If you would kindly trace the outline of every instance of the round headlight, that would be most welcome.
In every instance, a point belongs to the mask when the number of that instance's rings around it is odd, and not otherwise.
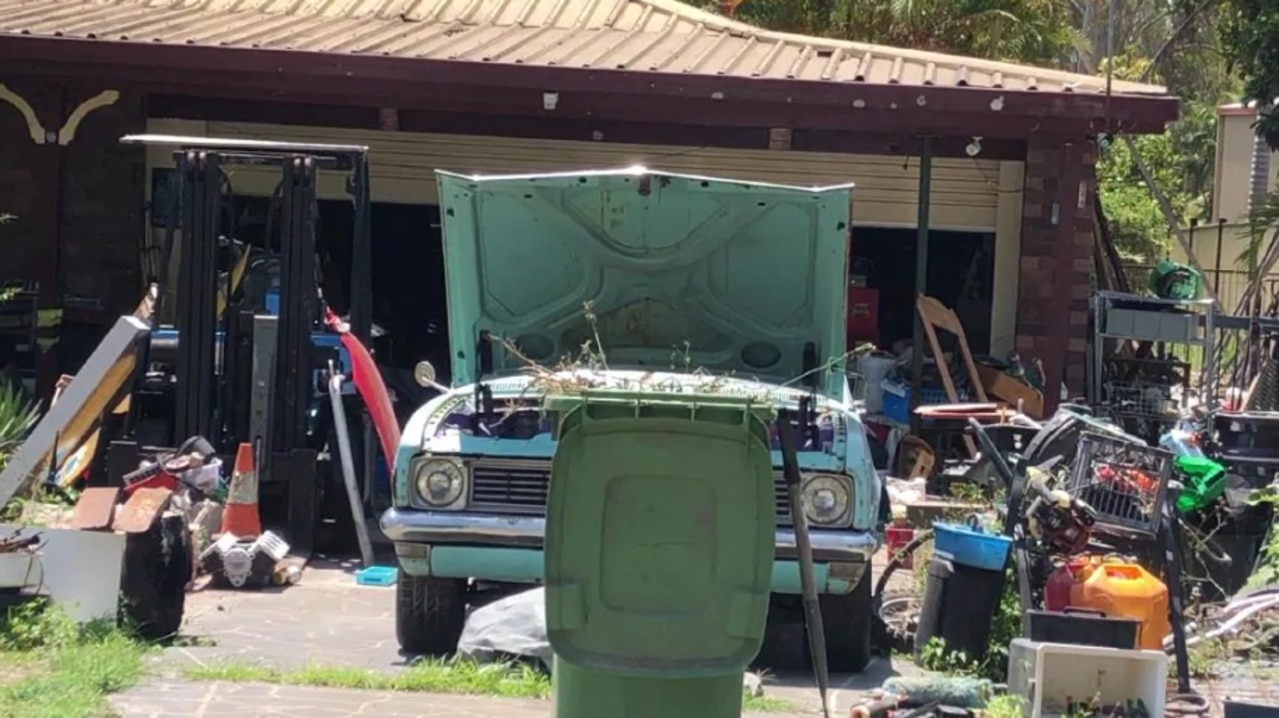
[[[415,476],[415,485],[419,498],[429,506],[437,508],[452,507],[464,498],[466,487],[466,470],[457,462],[446,459],[429,459],[417,464]]]
[[[835,525],[847,520],[851,503],[851,492],[846,478],[832,475],[819,475],[810,477],[804,482],[802,494],[806,516],[812,524],[825,526]]]

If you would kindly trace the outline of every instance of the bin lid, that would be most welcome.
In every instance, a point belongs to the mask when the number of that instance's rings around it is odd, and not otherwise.
[[[617,392],[598,392],[549,401],[562,416],[548,502],[545,544],[547,636],[559,659],[576,666],[651,677],[690,677],[726,674],[743,670],[760,650],[766,621],[774,555],[776,508],[767,426],[768,408],[750,399],[705,395],[660,396]]]

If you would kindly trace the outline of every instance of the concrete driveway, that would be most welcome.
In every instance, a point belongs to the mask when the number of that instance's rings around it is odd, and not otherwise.
[[[230,683],[193,683],[181,680],[182,666],[254,662],[285,671],[308,666],[353,667],[382,672],[402,671],[409,661],[399,653],[394,634],[394,587],[358,587],[353,576],[357,565],[319,561],[307,568],[299,585],[261,592],[199,591],[189,595],[183,645],[168,648],[154,660],[157,678],[116,697],[113,702],[123,718],[245,718],[293,716],[300,718],[342,718],[357,716],[443,718],[549,718],[550,702],[459,696]],[[839,718],[889,675],[920,673],[908,661],[877,661],[863,675],[832,677],[832,716]],[[1220,715],[1219,701],[1231,699],[1270,705],[1279,704],[1279,687],[1275,681],[1240,675],[1197,686],[1216,703],[1213,715]],[[819,715],[819,700],[810,675],[766,675],[765,694],[787,701],[797,709],[793,714],[767,714],[775,718]]]
[[[126,718],[249,718],[259,716],[303,716],[321,718],[368,715],[443,718],[502,715],[511,718],[545,718],[550,715],[550,702],[230,683],[195,684],[181,680],[182,667],[252,662],[287,671],[307,666],[352,667],[382,672],[404,670],[409,660],[399,652],[394,633],[394,587],[358,587],[353,576],[358,564],[318,561],[307,568],[299,585],[259,592],[200,590],[188,596],[183,644],[166,649],[155,661],[158,678],[115,698],[116,709]],[[809,675],[780,675],[765,677],[765,694],[790,702],[803,716],[819,713],[819,698]],[[848,707],[895,672],[882,660],[862,675],[833,677],[835,715],[847,715]]]

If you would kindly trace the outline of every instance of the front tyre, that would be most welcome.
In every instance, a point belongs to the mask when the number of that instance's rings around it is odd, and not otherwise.
[[[465,579],[446,579],[408,575],[401,566],[397,580],[396,625],[397,640],[402,650],[410,654],[433,657],[442,657],[454,653],[466,618],[467,583]]]
[[[871,660],[873,615],[872,596],[872,573],[869,566],[852,592],[846,595],[826,594],[818,596],[825,634],[828,665],[831,672],[842,673],[861,673]]]

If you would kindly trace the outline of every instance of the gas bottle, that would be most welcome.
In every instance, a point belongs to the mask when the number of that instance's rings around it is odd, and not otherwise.
[[[1169,616],[1169,593],[1165,583],[1135,563],[1099,562],[1085,564],[1078,572],[1078,581],[1070,588],[1070,606],[1092,609],[1103,612],[1107,616],[1135,619],[1141,622],[1138,638],[1138,648],[1163,651],[1163,640],[1171,631]]]
[[[1044,593],[1044,609],[1050,611],[1063,611],[1072,606],[1071,590],[1081,581],[1080,575],[1085,567],[1099,565],[1104,559],[1100,556],[1078,556],[1070,559],[1065,563],[1057,567],[1049,576],[1045,584]]]
[[[895,518],[892,524],[887,527],[885,533],[887,551],[890,558],[894,557],[915,538],[914,528],[909,525],[904,518]],[[901,568],[908,570],[913,569],[913,556],[906,555],[900,563]]]

